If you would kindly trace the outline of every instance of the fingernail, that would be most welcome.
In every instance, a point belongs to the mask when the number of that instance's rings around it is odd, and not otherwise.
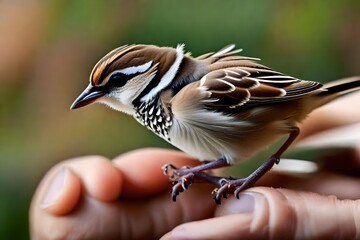
[[[255,198],[253,194],[247,193],[240,193],[239,195],[239,199],[235,199],[229,203],[229,207],[233,213],[253,213],[255,206]]]
[[[256,199],[259,198],[264,198],[261,194],[253,192],[244,192],[239,194],[239,199],[233,198],[227,200],[221,207],[217,209],[216,214],[221,216],[225,215],[234,214],[250,214],[254,212],[256,204]]]
[[[64,186],[69,170],[67,167],[63,167],[55,177],[49,187],[47,192],[42,201],[40,205],[41,208],[47,208],[53,205],[59,198],[62,194],[63,192]]]
[[[181,226],[179,226],[172,230],[170,234],[166,235],[164,236],[166,236],[165,240],[174,240],[191,239],[195,239],[195,235],[199,236],[204,230],[197,228],[195,229],[191,227],[190,228]]]

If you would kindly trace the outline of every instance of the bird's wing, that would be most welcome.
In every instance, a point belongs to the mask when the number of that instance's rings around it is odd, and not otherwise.
[[[243,108],[252,107],[258,105],[266,105],[296,99],[308,94],[316,94],[323,85],[317,82],[300,80],[272,70],[268,68],[246,67],[232,67],[230,68],[215,70],[205,75],[199,82],[198,89],[207,93],[205,98],[201,100],[206,107],[211,108]]]

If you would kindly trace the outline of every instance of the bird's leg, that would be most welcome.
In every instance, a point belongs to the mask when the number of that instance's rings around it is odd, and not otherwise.
[[[176,201],[176,197],[181,192],[188,188],[189,185],[195,181],[204,181],[209,182],[216,185],[220,187],[221,180],[224,179],[232,180],[232,178],[227,178],[214,176],[204,173],[203,171],[214,169],[222,167],[229,166],[229,163],[223,158],[213,161],[191,168],[189,167],[177,168],[171,164],[167,164],[163,166],[163,170],[164,174],[169,176],[170,179],[174,184],[172,188],[171,193],[173,201]]]
[[[228,194],[233,193],[239,199],[239,193],[244,190],[250,187],[260,178],[273,167],[274,164],[278,164],[281,156],[292,143],[296,138],[299,134],[299,128],[294,128],[290,134],[288,138],[280,148],[257,169],[251,174],[248,177],[240,179],[231,179],[229,180],[225,179],[221,180],[222,182],[222,186],[214,191],[215,195],[214,199],[217,204],[221,204],[221,198],[226,196]]]
[[[188,173],[201,172],[222,167],[229,166],[228,162],[223,158],[217,160],[205,163],[205,164],[200,165],[191,168],[187,166],[180,169],[171,164],[167,164],[162,167],[163,169],[164,174],[169,176],[172,180],[176,180],[177,178],[188,174]]]

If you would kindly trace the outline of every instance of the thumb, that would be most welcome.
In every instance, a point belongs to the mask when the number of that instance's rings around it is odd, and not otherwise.
[[[218,207],[215,213],[215,218],[183,224],[177,227],[170,233],[163,238],[180,239],[239,239],[237,238],[274,239],[356,239],[360,239],[360,201],[344,200],[339,200],[334,196],[322,196],[314,193],[293,191],[294,190],[268,188],[264,187],[257,187],[240,194],[240,200],[233,198],[223,202],[225,203]]]

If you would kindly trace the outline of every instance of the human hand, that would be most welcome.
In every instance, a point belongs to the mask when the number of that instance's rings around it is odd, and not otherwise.
[[[101,157],[86,157],[65,161],[56,166],[46,175],[35,194],[31,207],[31,236],[35,239],[139,239],[159,238],[163,234],[171,230],[164,238],[183,239],[197,239],[266,238],[270,236],[276,238],[294,238],[359,237],[360,201],[342,201],[333,196],[322,196],[312,193],[262,187],[255,187],[241,194],[239,200],[230,197],[220,206],[216,206],[210,196],[211,189],[207,186],[198,184],[179,197],[176,203],[171,202],[168,191],[168,180],[158,169],[170,158],[188,165],[192,162],[186,155],[172,151],[148,149],[132,152],[115,159],[112,163]]]
[[[174,204],[169,197],[169,179],[161,172],[161,166],[170,160],[185,165],[194,165],[195,161],[182,153],[166,150],[145,149],[127,153],[111,161],[99,156],[90,156],[73,159],[62,162],[52,168],[46,175],[36,190],[30,209],[30,225],[32,238],[37,239],[147,239],[152,238],[157,239],[165,233],[181,223],[211,217],[214,208],[214,204],[210,194],[211,188],[202,186],[198,189],[195,185],[190,194],[186,194]]]
[[[334,196],[323,196],[308,192],[260,187],[251,188],[240,195],[240,200],[230,197],[220,206],[216,206],[210,196],[211,188],[205,184],[194,184],[189,191],[181,195],[176,203],[171,202],[169,195],[169,182],[159,169],[164,164],[170,161],[180,165],[191,165],[195,162],[184,154],[172,151],[148,149],[136,151],[120,156],[111,162],[101,157],[86,157],[65,161],[57,165],[46,175],[35,193],[30,210],[30,218],[31,236],[35,239],[65,239],[69,238],[82,239],[141,239],[158,238],[169,231],[163,238],[182,239],[196,239],[279,238],[360,238],[360,200],[339,200]],[[291,187],[321,193],[324,187],[336,195],[342,197],[344,189],[354,189],[352,199],[359,198],[359,181],[356,177],[343,176],[333,179],[322,172],[309,179],[293,179],[289,177],[285,182]],[[274,182],[276,176],[267,174],[261,184]],[[354,158],[360,159],[359,155],[353,154]],[[316,121],[320,126],[322,121]],[[349,119],[343,115],[343,119]]]

